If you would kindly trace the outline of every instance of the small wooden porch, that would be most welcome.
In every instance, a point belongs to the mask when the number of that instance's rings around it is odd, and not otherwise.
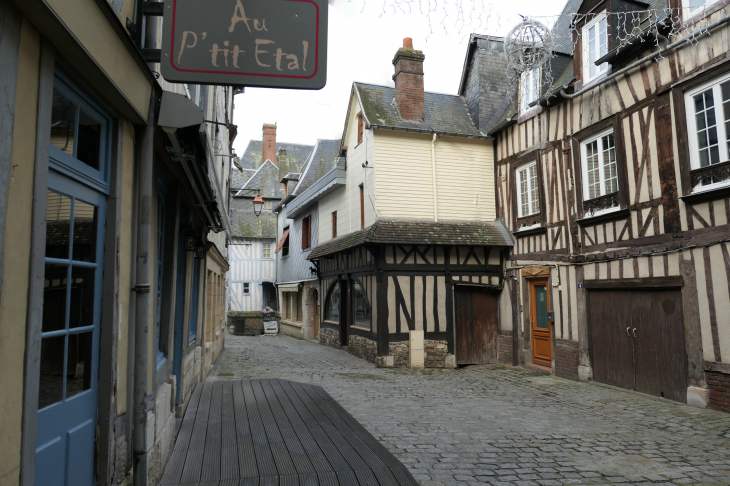
[[[223,381],[199,384],[194,391],[187,409],[172,453],[159,486],[258,486],[337,485],[368,486],[373,485],[414,486],[418,484],[403,465],[321,387],[283,380],[262,380]]]

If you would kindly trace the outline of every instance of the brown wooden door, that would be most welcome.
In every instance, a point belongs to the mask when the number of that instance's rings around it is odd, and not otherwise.
[[[687,376],[687,365],[681,299],[681,292],[677,290],[631,291],[632,338],[634,343],[636,378],[636,391],[681,402],[686,402]]]
[[[547,314],[550,309],[549,288],[547,280],[530,280],[530,287],[531,338],[532,344],[532,360],[534,364],[550,367],[552,366],[552,351],[551,332]]]
[[[592,345],[593,373],[594,381],[633,390],[635,383],[633,340],[631,336],[631,325],[626,291],[605,290],[607,291],[588,291],[588,297],[589,319]]]
[[[456,360],[458,365],[497,363],[497,337],[498,333],[497,320],[497,299],[494,293],[480,288],[456,286],[454,292],[454,300],[456,319],[455,325],[456,335]]]
[[[591,349],[594,379],[600,382],[686,403],[687,365],[680,290],[642,290],[598,291],[588,291],[589,330],[591,334]]]

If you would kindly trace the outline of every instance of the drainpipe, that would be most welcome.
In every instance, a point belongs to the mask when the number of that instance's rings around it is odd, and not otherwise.
[[[437,197],[436,174],[436,157],[435,146],[438,136],[434,131],[433,136],[431,144],[432,166],[432,181],[433,189],[434,211],[434,218],[435,222],[438,222],[438,202]]]
[[[650,61],[662,56],[670,50],[680,46],[690,41],[695,41],[711,33],[709,32],[719,27],[730,21],[730,15],[728,15],[702,28],[700,32],[692,34],[670,44],[664,44],[664,39],[659,38],[665,46],[657,52],[648,55],[639,60],[634,62],[622,69],[604,78],[598,82],[571,94],[566,93],[564,87],[560,91],[560,95],[567,99],[572,99],[594,89],[596,87],[638,67],[648,61]]]
[[[147,412],[149,408],[148,383],[148,355],[150,287],[150,267],[152,196],[153,164],[153,144],[155,121],[155,87],[152,88],[147,124],[142,136],[139,169],[138,188],[138,216],[135,297],[135,329],[134,398],[134,428],[133,432],[134,450],[134,486],[147,486]]]

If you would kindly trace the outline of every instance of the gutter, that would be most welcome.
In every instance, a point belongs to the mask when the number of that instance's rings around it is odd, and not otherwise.
[[[452,136],[456,137],[480,139],[491,140],[494,138],[487,135],[472,135],[454,132],[437,131],[430,128],[426,129],[416,128],[399,127],[384,125],[370,125],[369,128],[376,129],[422,133],[433,134],[444,136]]]
[[[625,73],[638,67],[648,61],[656,59],[669,51],[686,43],[691,41],[695,41],[705,36],[710,34],[710,31],[722,26],[730,21],[730,14],[703,28],[700,32],[689,35],[679,40],[665,46],[657,52],[652,53],[611,74],[598,82],[569,95],[565,90],[568,86],[563,86],[560,90],[560,96],[566,99],[573,99]],[[555,95],[553,94],[544,97],[533,103],[536,103],[542,100],[546,100]]]

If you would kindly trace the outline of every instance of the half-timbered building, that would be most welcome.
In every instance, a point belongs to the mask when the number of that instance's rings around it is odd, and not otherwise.
[[[318,183],[311,199],[318,201],[318,244],[307,257],[318,265],[322,304],[319,339],[322,344],[347,347],[351,353],[385,366],[448,367],[465,364],[496,362],[502,349],[497,318],[499,297],[503,287],[503,264],[513,241],[503,222],[495,220],[493,181],[493,142],[473,126],[464,97],[423,92],[423,52],[414,50],[408,38],[393,60],[395,88],[354,83],[341,144],[342,162]]]
[[[523,74],[513,103],[489,133],[495,137],[497,216],[505,221],[516,240],[507,268],[508,287],[502,294],[501,326],[509,323],[516,341],[514,363],[549,366],[558,377],[595,381],[695,405],[730,410],[726,400],[730,358],[730,253],[727,242],[730,229],[730,166],[728,138],[730,123],[730,74],[727,2],[652,2],[650,13],[645,3],[587,0],[568,4],[553,30],[558,40],[552,83],[530,90]],[[646,28],[644,36],[628,45],[619,43],[619,12],[638,11],[637,19],[658,19],[658,28]],[[478,75],[466,70],[465,79]]]

